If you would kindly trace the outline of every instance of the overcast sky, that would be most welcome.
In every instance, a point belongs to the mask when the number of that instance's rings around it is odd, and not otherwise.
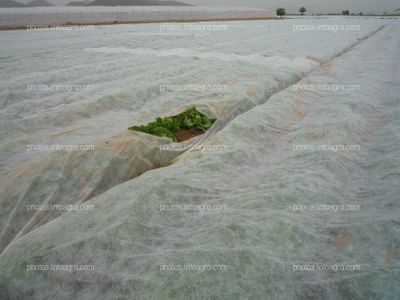
[[[357,13],[361,11],[365,13],[372,12],[382,13],[383,12],[390,12],[396,9],[400,8],[400,0],[181,0],[181,1],[199,6],[238,6],[251,7],[272,8],[283,7],[290,12],[297,12],[300,6],[305,6],[309,13],[318,12],[340,12],[347,9],[352,12]],[[72,0],[46,0],[57,5],[62,5]],[[29,2],[29,0],[18,0],[22,2]]]

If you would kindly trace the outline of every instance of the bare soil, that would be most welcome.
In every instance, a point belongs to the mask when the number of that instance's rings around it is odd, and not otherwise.
[[[181,129],[181,130],[177,132],[176,137],[177,141],[180,142],[191,139],[192,138],[199,135],[203,134],[203,131],[199,129],[193,128],[191,129]]]

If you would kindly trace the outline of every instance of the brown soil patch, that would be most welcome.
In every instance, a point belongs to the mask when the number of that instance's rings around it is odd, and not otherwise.
[[[326,130],[317,130],[313,132],[312,135],[314,139],[322,139],[328,136],[329,132]]]
[[[318,69],[317,73],[320,74],[324,75],[329,73],[334,66],[334,61],[330,61],[332,62],[327,63],[322,66],[322,68]]]
[[[256,96],[256,93],[254,91],[248,90],[246,93],[247,96],[252,97]]]
[[[72,164],[68,164],[67,167],[68,171],[72,173],[76,168],[76,166]]]
[[[317,62],[320,63],[321,63],[320,59],[319,59],[316,57],[311,55],[307,55],[309,56],[306,56],[306,59],[312,60]]]
[[[333,233],[335,236],[335,242],[336,246],[343,248],[347,246],[350,243],[351,237],[348,231],[344,228],[340,228],[340,229],[334,231]]]
[[[63,101],[64,105],[66,105],[71,104],[75,102],[73,99],[66,99]]]
[[[394,248],[390,248],[386,250],[386,253],[384,257],[384,260],[387,265],[393,265],[395,256],[395,252]]]
[[[297,93],[296,98],[292,107],[292,112],[296,121],[302,121],[305,117],[307,113],[305,109],[305,103],[301,100],[298,98],[302,98],[302,94],[298,95]]]
[[[191,129],[182,129],[176,134],[176,138],[178,142],[181,142],[192,138],[199,135],[203,134],[203,131],[199,129],[193,128]]]
[[[65,137],[64,136],[73,132],[79,131],[82,128],[73,128],[75,129],[71,129],[63,131],[59,133],[51,135],[54,137],[57,138]]]

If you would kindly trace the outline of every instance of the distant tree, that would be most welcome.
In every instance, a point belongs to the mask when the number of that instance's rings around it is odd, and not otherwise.
[[[361,12],[358,14],[361,16],[363,16],[363,13]]]
[[[306,8],[305,7],[301,7],[299,10],[299,11],[303,16],[306,11]]]
[[[286,14],[285,9],[286,8],[278,8],[276,12],[279,17],[281,17]]]
[[[350,14],[349,10],[345,10],[341,13],[344,15],[350,15]]]

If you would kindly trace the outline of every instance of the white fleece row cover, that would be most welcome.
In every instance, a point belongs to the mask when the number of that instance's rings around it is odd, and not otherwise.
[[[229,28],[224,31],[160,33],[158,24],[99,26],[94,32],[0,32],[3,43],[1,54],[1,145],[0,226],[1,232],[0,299],[395,299],[400,293],[399,255],[400,131],[399,81],[400,25],[399,20],[336,18],[274,21],[220,22]],[[147,123],[159,116],[170,115],[194,105],[207,115],[219,118],[216,125],[196,142],[205,148],[173,156],[159,149],[171,140],[126,131],[126,127]],[[69,151],[32,151],[32,144],[96,146]],[[46,205],[82,204],[93,209],[67,211],[38,209]],[[361,25],[356,30],[300,30],[317,25]],[[64,91],[57,90],[51,85],[77,85],[80,89]],[[40,84],[51,88],[31,91]],[[92,90],[81,90],[92,84]]]
[[[99,6],[82,7],[66,6],[64,7],[45,7],[23,8],[0,8],[0,26],[22,26],[38,24],[65,24],[69,23],[88,24],[122,22],[140,22],[163,21],[180,21],[226,19],[267,18],[276,17],[276,13],[274,9],[247,8],[245,7],[212,7],[190,6]]]

